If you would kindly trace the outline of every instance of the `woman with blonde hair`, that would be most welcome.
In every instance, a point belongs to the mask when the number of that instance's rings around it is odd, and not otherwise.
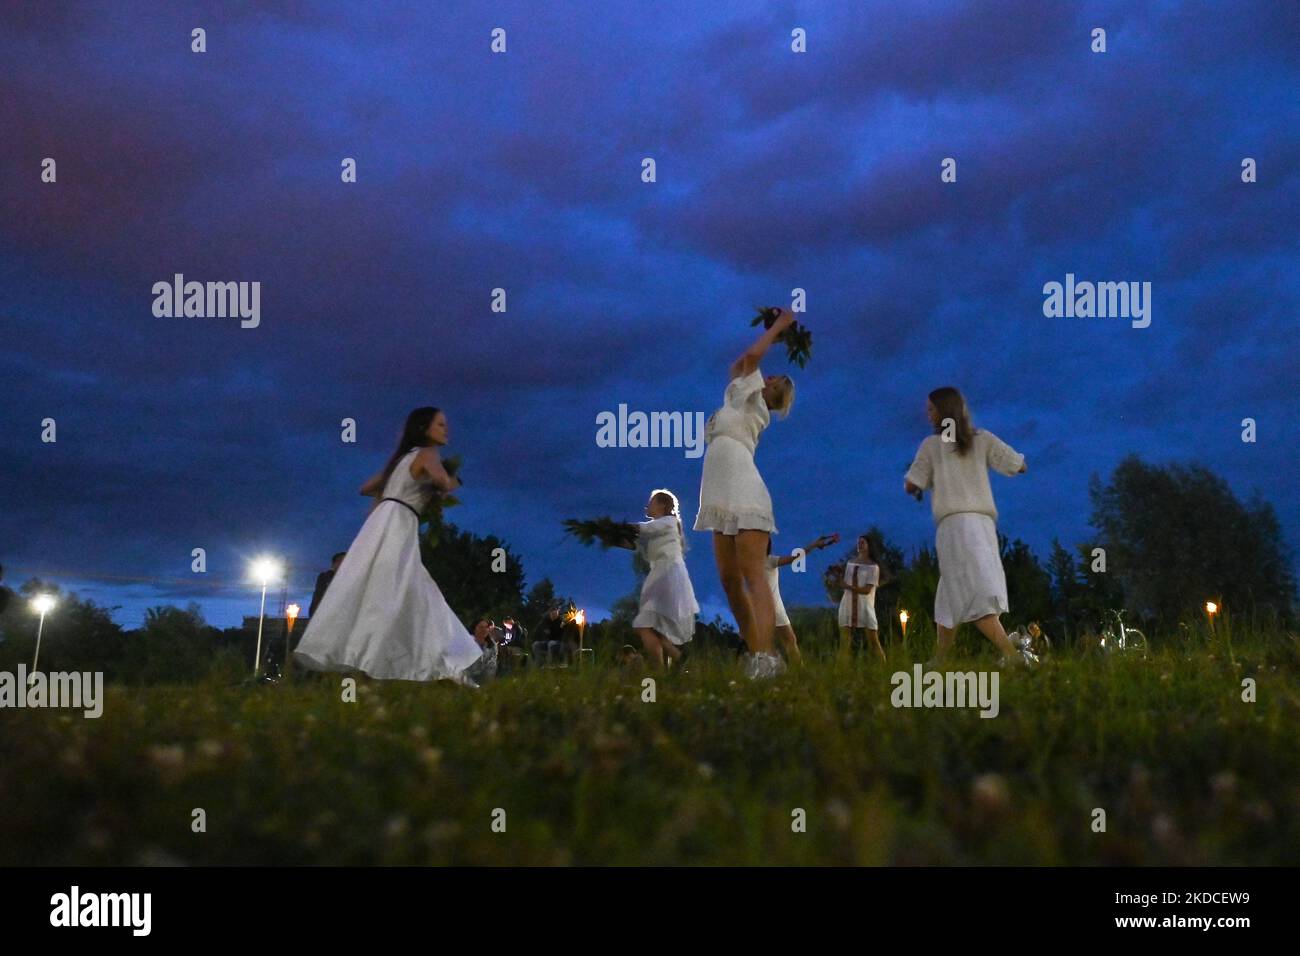
[[[713,532],[714,555],[721,582],[741,636],[748,649],[745,672],[752,679],[775,676],[786,668],[783,659],[775,652],[774,635],[775,606],[767,574],[769,537],[777,531],[770,495],[753,458],[760,434],[770,424],[772,411],[787,415],[794,401],[794,385],[789,376],[763,376],[758,364],[785,330],[795,323],[792,311],[782,308],[771,326],[731,364],[723,405],[709,418],[705,431],[707,450],[704,456],[699,508],[693,529]]]

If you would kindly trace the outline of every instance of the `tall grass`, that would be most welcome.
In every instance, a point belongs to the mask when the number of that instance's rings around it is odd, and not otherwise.
[[[833,635],[809,632],[807,665],[773,682],[750,684],[726,654],[700,649],[681,670],[657,677],[654,703],[644,701],[643,676],[608,665],[518,673],[474,691],[451,685],[360,682],[357,703],[342,702],[338,675],[315,675],[279,686],[233,686],[218,680],[191,686],[113,687],[98,721],[61,711],[8,710],[0,714],[0,791],[9,795],[0,822],[0,864],[236,864],[1294,864],[1300,857],[1300,646],[1286,634],[1189,634],[1156,642],[1148,659],[1061,652],[1037,668],[1002,671],[999,716],[982,720],[974,710],[893,708],[889,675],[929,656],[923,641],[890,644],[888,664],[835,659]],[[990,669],[993,653],[974,640],[960,646],[957,668]],[[1258,682],[1255,703],[1242,701],[1244,678]],[[192,830],[195,809],[206,814],[206,833]],[[504,811],[505,832],[492,831],[495,811]],[[1105,832],[1094,832],[1096,809],[1105,810]]]

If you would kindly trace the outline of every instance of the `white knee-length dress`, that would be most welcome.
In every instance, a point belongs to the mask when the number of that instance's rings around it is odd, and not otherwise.
[[[873,586],[870,594],[860,594],[847,590],[843,592],[838,610],[837,620],[840,627],[878,630],[875,608],[876,587],[879,583],[879,566],[873,563],[863,563],[851,561],[846,563],[843,579],[844,583],[859,587]]]
[[[770,422],[770,413],[762,394],[764,379],[760,370],[756,369],[749,374],[732,380],[725,391],[724,404],[709,418],[705,431],[707,450],[704,457],[699,509],[693,526],[696,531],[710,530],[734,536],[741,530],[756,530],[776,533],[771,497],[754,461],[754,455],[760,434]]]
[[[360,671],[374,678],[422,681],[457,677],[482,656],[482,650],[449,606],[419,557],[418,515],[435,491],[431,484],[414,480],[409,470],[418,448],[399,460],[381,496],[398,500],[381,501],[374,507],[346,554],[294,654],[294,661],[307,668],[328,671]]]
[[[641,588],[639,611],[633,622],[634,627],[652,628],[677,646],[692,640],[699,608],[683,557],[680,520],[670,515],[638,523],[637,551],[651,568]]]

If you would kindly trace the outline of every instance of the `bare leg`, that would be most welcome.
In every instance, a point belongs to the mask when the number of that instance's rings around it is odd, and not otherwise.
[[[937,624],[938,639],[934,656],[934,660],[937,661],[942,659],[949,654],[955,639],[956,629]]]
[[[751,653],[775,653],[774,626],[775,613],[774,600],[767,577],[767,550],[770,538],[767,532],[751,530],[742,530],[736,536],[736,548],[739,560],[739,568],[748,592],[753,616],[751,639],[748,643]]]
[[[656,631],[650,628],[638,627],[636,631],[642,640],[647,656],[658,668],[662,668],[665,664],[663,651],[662,640]]]
[[[663,635],[659,635],[661,646],[667,660],[673,663],[678,662],[682,657],[680,649]]]
[[[788,660],[796,664],[802,664],[802,659],[796,636],[792,626],[788,625],[778,626],[775,631],[776,636]]]
[[[839,626],[840,640],[840,659],[847,660],[851,655],[853,634],[851,628],[843,626]]]
[[[999,651],[1005,657],[1017,659],[1017,651],[1008,638],[1000,621],[998,615],[990,614],[976,620],[975,625],[980,631]]]
[[[723,589],[736,622],[742,640],[752,650],[754,624],[753,611],[741,572],[735,538],[714,531],[713,538],[715,559]]]
[[[874,651],[881,661],[886,661],[886,656],[878,636],[878,630],[874,629],[866,629],[865,632],[868,641],[871,645]]]

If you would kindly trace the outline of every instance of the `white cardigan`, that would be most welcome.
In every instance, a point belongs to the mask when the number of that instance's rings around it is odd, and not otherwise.
[[[944,442],[939,435],[928,436],[921,444],[905,478],[922,489],[932,488],[931,503],[935,524],[951,514],[965,512],[985,514],[997,521],[997,515],[987,471],[992,469],[1009,476],[1017,474],[1024,465],[1024,457],[990,432],[977,429],[971,447],[965,455],[959,454],[955,442]]]

